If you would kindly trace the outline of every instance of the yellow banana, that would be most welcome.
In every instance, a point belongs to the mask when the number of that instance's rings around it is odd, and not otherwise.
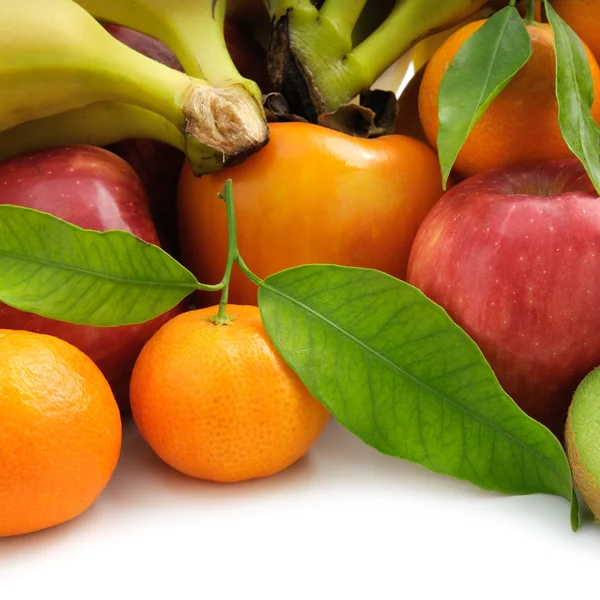
[[[212,164],[223,165],[260,147],[268,140],[268,128],[261,108],[246,90],[236,85],[221,88],[167,67],[134,51],[115,39],[86,11],[71,0],[20,0],[20,2],[0,2],[0,73],[2,80],[0,91],[0,131],[31,121],[101,102],[118,102],[140,107],[163,117],[181,134],[185,148],[197,149],[202,157],[212,156]],[[201,172],[205,165],[192,163],[196,172]],[[191,161],[197,153],[191,152]]]
[[[187,153],[191,164],[199,166],[198,173],[210,173],[222,168],[222,161],[211,149],[189,140],[187,146],[184,135],[169,121],[157,114],[137,106],[116,102],[101,102],[61,113],[26,122],[4,131],[0,132],[0,160],[35,149],[76,144],[87,144],[103,146],[127,139],[151,139],[163,142]]]
[[[256,83],[245,78],[240,75],[229,54],[224,37],[224,23],[227,0],[74,0],[100,21],[117,24],[151,36],[164,42],[176,55],[186,73],[192,76],[205,79],[213,85],[220,87],[238,85],[246,88],[254,97],[258,105],[262,107],[262,95]]]

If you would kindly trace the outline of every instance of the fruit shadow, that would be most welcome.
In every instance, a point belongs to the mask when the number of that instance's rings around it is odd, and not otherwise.
[[[81,536],[82,527],[85,531],[87,525],[93,524],[98,512],[98,507],[95,503],[81,515],[65,523],[38,531],[11,537],[0,537],[0,583],[4,569],[10,569],[13,561],[18,563],[20,556],[27,555],[29,559],[36,557],[42,559],[50,553],[55,552],[68,551],[69,546]]]
[[[123,445],[118,467],[101,498],[103,505],[134,505],[136,510],[155,506],[157,502],[162,503],[181,497],[193,497],[195,502],[210,504],[214,502],[221,503],[228,500],[244,502],[251,496],[267,496],[277,491],[306,485],[312,478],[315,468],[315,462],[312,453],[308,454],[283,471],[273,476],[233,484],[213,482],[198,479],[182,474],[162,461],[144,441],[133,422],[128,420],[124,422]]]
[[[253,499],[267,498],[271,499],[309,487],[324,492],[348,489],[350,494],[379,487],[387,493],[391,490],[401,495],[415,492],[428,496],[435,497],[450,493],[473,498],[501,497],[501,495],[484,491],[468,483],[435,473],[411,462],[387,456],[366,445],[332,420],[318,441],[308,454],[283,471],[272,476],[233,484],[204,481],[187,476],[170,467],[154,454],[131,422],[125,424],[123,449],[118,467],[102,497],[103,504],[124,506],[133,505],[137,510],[150,509],[160,503],[189,498],[202,505],[230,503],[241,504]]]

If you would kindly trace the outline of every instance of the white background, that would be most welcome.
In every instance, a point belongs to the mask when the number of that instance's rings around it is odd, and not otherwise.
[[[467,483],[432,473],[416,465],[379,454],[332,421],[308,456],[274,477],[237,484],[216,484],[185,477],[161,462],[148,448],[131,423],[126,423],[121,460],[108,487],[91,509],[70,523],[34,534],[0,540],[0,599],[13,600],[35,598],[90,599],[240,599],[285,600],[425,598],[514,599],[597,597],[599,587],[600,529],[587,514],[578,533],[571,532],[567,501],[546,495],[510,497],[482,491]]]

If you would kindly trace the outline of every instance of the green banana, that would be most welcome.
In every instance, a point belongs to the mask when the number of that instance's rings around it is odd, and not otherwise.
[[[33,121],[101,102],[115,102],[133,105],[160,116],[171,124],[183,138],[182,143],[197,174],[235,161],[264,145],[268,139],[268,127],[261,107],[243,86],[235,85],[218,87],[202,79],[190,76],[165,66],[129,48],[112,37],[87,11],[71,0],[22,0],[0,3],[0,72],[3,78],[0,93],[0,131]]]
[[[123,26],[151,36],[165,43],[174,52],[186,73],[191,76],[205,79],[213,85],[220,87],[235,85],[243,86],[256,100],[259,106],[262,106],[262,94],[256,83],[241,76],[229,55],[224,36],[224,23],[227,4],[226,0],[74,0],[99,20]]]
[[[355,27],[364,19],[363,11],[369,9],[368,0],[325,0],[319,9],[309,0],[265,0],[272,19],[272,32],[269,56],[269,71],[276,88],[281,91],[294,111],[314,122],[321,113],[334,110],[357,95],[361,90],[369,88],[384,71],[422,39],[436,32],[447,29],[479,10],[488,0],[396,0],[387,17],[368,35],[355,46],[352,41],[356,39]]]

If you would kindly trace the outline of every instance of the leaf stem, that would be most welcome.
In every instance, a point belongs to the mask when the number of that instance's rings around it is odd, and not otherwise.
[[[223,289],[224,285],[221,281],[217,284],[209,285],[211,284],[203,284],[198,282],[196,285],[197,290],[213,292],[211,291],[219,291]]]
[[[527,9],[525,19],[525,24],[528,25],[534,22],[535,18],[535,0],[526,0],[527,4]]]
[[[237,261],[238,265],[244,274],[253,282],[258,286],[262,285],[263,281],[249,269],[239,253],[238,252]]]

